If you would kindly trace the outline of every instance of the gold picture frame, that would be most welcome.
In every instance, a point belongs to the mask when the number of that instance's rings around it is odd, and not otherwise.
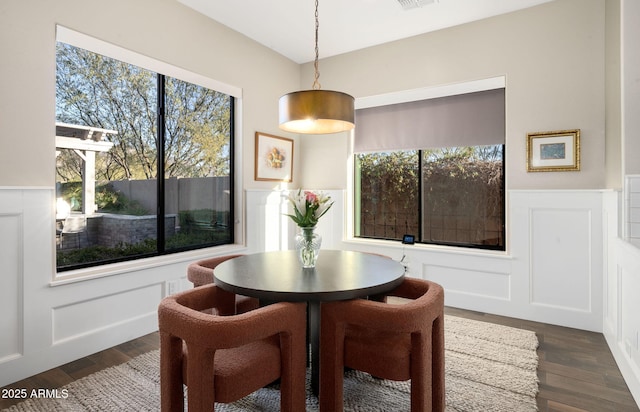
[[[293,160],[294,140],[260,132],[255,132],[255,166],[254,179],[257,181],[272,181],[291,182],[293,175]]]
[[[580,129],[565,130],[530,133],[527,134],[527,172],[571,171],[580,171]]]

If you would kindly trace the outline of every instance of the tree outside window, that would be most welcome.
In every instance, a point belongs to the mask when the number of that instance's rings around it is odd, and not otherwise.
[[[57,231],[57,265],[60,270],[233,242],[232,213],[233,97],[201,86],[157,73],[58,41],[56,57],[56,122],[112,130],[118,132],[106,136],[112,147],[107,151],[97,153],[95,161],[95,205],[83,205],[84,196],[86,157],[82,150],[57,148],[56,177],[58,204],[69,209],[65,217],[58,214]]]

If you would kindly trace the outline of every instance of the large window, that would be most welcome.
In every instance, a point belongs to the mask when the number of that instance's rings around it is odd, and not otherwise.
[[[401,240],[404,234],[413,234],[419,242],[425,243],[504,250],[504,182],[503,165],[504,147],[500,145],[388,152],[362,153],[356,155],[356,197],[355,236],[394,240]]]
[[[443,245],[505,250],[504,113],[504,88],[487,91],[358,110],[356,114],[355,155],[355,200],[354,233],[356,237],[396,240],[401,240],[405,234],[414,235],[417,242]]]
[[[223,244],[233,243],[233,120],[234,96],[62,42],[58,42],[56,56],[56,187],[57,191],[56,236],[58,271]]]

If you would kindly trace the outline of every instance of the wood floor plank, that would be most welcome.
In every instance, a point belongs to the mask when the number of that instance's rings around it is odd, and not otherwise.
[[[546,377],[546,383],[555,388],[565,389],[574,393],[582,395],[586,395],[595,397],[599,399],[607,400],[622,405],[629,406],[633,406],[636,404],[630,394],[620,390],[609,388],[603,385],[599,385],[583,381],[570,377],[557,375],[548,373]]]
[[[546,360],[539,360],[539,365],[538,369],[541,371],[561,376],[570,377],[586,382],[598,384],[605,386],[606,382],[605,377],[601,374],[596,372],[579,369],[578,370],[574,367],[568,366],[561,364],[550,362]]]
[[[538,355],[539,359],[538,375],[540,380],[540,390],[537,401],[540,412],[581,411],[597,412],[620,411],[636,412],[640,411],[629,391],[602,334],[570,328],[492,315],[452,308],[446,308],[446,313],[453,315],[535,331],[539,341]]]
[[[551,412],[586,412],[586,410],[584,409],[574,407],[562,404],[558,402],[554,401],[549,401],[548,404],[548,411]]]

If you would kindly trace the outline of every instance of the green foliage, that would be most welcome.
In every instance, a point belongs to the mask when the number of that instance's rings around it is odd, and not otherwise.
[[[122,244],[116,247],[94,246],[78,249],[66,250],[57,252],[57,267],[61,268],[74,265],[121,259],[131,256],[137,256],[150,254],[156,251],[156,239],[148,239],[137,244]]]
[[[418,220],[419,182],[418,151],[398,151],[381,153],[359,154],[357,158],[358,168],[360,172],[361,196],[361,235],[391,239],[400,239],[404,233],[417,233]]]
[[[125,259],[129,257],[138,257],[148,255],[153,255],[157,250],[156,244],[158,240],[150,238],[136,244],[122,243],[114,247],[100,246],[91,246],[79,249],[57,250],[57,266],[59,269],[84,264]],[[229,230],[222,227],[218,227],[210,230],[192,227],[189,231],[182,230],[167,239],[165,248],[168,250],[175,250],[185,248],[196,245],[213,245],[227,243],[231,237]],[[209,215],[216,215],[215,211],[209,210]],[[229,215],[225,211],[224,215]],[[206,214],[204,210],[202,214]]]
[[[58,188],[58,196],[63,198],[70,206],[72,211],[81,211],[82,207],[83,189],[82,182],[75,181],[73,182],[68,182],[60,184]]]
[[[485,146],[481,147],[448,148],[433,150],[359,154],[357,158],[361,190],[360,236],[393,239],[400,239],[404,233],[421,233],[424,242],[503,245],[502,232],[504,221],[504,203],[502,157],[502,146]],[[418,160],[422,154],[422,171],[419,170]],[[422,211],[422,227],[419,227],[420,211]],[[422,198],[420,198],[420,183],[422,187]]]
[[[96,153],[96,181],[107,182],[122,180],[152,180],[161,175],[168,179],[176,177],[193,178],[231,175],[230,160],[233,97],[223,93],[166,76],[73,46],[58,42],[56,46],[56,121],[115,130],[118,134],[108,134],[107,138],[114,146],[106,152]],[[185,246],[229,242],[229,214],[210,212],[195,212],[184,219],[183,231],[168,239],[166,249],[180,248]],[[98,262],[124,258],[131,256],[157,253],[155,239],[135,244],[123,244],[116,247],[92,246],[77,250],[58,251],[58,266]],[[61,196],[71,204],[74,210],[82,210],[83,159],[74,150],[60,149],[56,159],[56,180],[60,187]],[[108,184],[96,184],[96,202],[100,212],[134,215],[156,214],[147,210],[139,203],[117,192]],[[158,82],[164,82],[164,124],[157,123]],[[164,170],[158,170],[158,156],[162,147],[164,154]],[[158,142],[158,130],[164,130],[164,141]]]
[[[231,100],[229,96],[197,85],[171,78],[167,78],[166,85],[166,142],[165,174],[170,177],[193,177],[224,176],[229,175],[229,147],[231,132]]]
[[[306,227],[310,228],[316,226],[320,218],[330,209],[333,204],[331,197],[322,193],[315,193],[311,191],[306,191],[302,192],[300,188],[295,195],[290,195],[288,199],[293,206],[294,214],[286,214],[300,227]]]
[[[424,163],[423,170],[423,188],[425,199],[425,203],[429,206],[427,210],[433,213],[438,211],[470,216],[495,216],[500,215],[503,207],[502,180],[502,166],[501,162],[482,160],[469,155],[459,156],[450,157],[444,156]]]
[[[128,198],[121,193],[115,190],[111,184],[107,183],[108,184],[101,184],[96,186],[96,204],[97,202],[99,212],[131,215],[142,216],[150,214],[152,213],[148,210],[137,201]]]
[[[194,230],[190,232],[182,231],[167,239],[166,244],[166,249],[179,249],[196,245],[214,245],[228,243],[231,238],[230,231],[222,228],[207,230]]]
[[[137,201],[129,199],[121,193],[114,190],[110,183],[96,185],[96,202],[99,212],[142,216],[151,213]],[[82,210],[82,182],[67,182],[59,184],[59,195],[71,206],[71,210],[76,211]]]
[[[152,179],[158,175],[157,162],[159,143],[157,139],[157,89],[158,75],[151,71],[63,43],[57,43],[56,58],[56,120],[62,122],[116,130],[118,134],[107,136],[114,145],[108,152],[99,154],[96,160],[96,176],[97,180]],[[172,78],[166,76],[165,89],[165,168],[163,172],[166,178],[183,177],[227,176],[230,172],[231,97],[227,95],[204,87]],[[80,157],[71,150],[61,150],[57,160],[57,173],[60,181],[82,180],[82,163]]]
[[[225,229],[229,227],[229,212],[217,211],[210,209],[199,209],[201,210],[183,211],[179,211],[179,219],[181,232],[189,233],[200,230]]]

